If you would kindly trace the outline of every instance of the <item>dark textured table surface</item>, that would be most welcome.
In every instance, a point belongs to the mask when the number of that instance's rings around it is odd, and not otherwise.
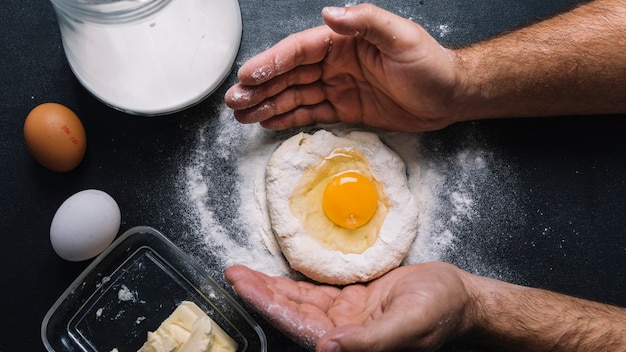
[[[0,204],[0,324],[3,328],[0,351],[44,351],[40,336],[40,324],[49,307],[90,262],[71,263],[58,258],[49,242],[49,225],[58,206],[73,193],[88,188],[102,189],[114,197],[122,210],[121,232],[138,225],[150,225],[162,231],[185,249],[197,248],[185,234],[196,228],[185,204],[180,178],[197,154],[199,131],[205,131],[208,139],[217,132],[219,115],[225,111],[222,99],[225,89],[235,81],[234,73],[214,95],[195,107],[169,116],[149,118],[127,115],[106,107],[86,92],[72,74],[65,57],[52,5],[46,0],[21,1],[7,0],[2,4],[0,70],[0,182],[2,200]],[[431,167],[446,177],[443,198],[463,199],[437,211],[437,216],[449,219],[450,226],[439,226],[440,240],[453,240],[435,259],[448,260],[468,270],[522,284],[545,288],[605,302],[626,306],[626,216],[626,165],[623,153],[626,136],[625,116],[584,117],[487,121],[459,124],[438,132],[420,135],[422,151]],[[486,38],[566,9],[575,1],[511,0],[376,1],[391,11],[420,23],[445,45],[461,45]],[[25,147],[22,130],[25,117],[34,106],[51,100],[67,105],[80,116],[87,131],[88,149],[81,166],[69,173],[53,173],[36,164]],[[235,67],[291,32],[321,24],[319,13],[323,5],[346,5],[338,2],[301,1],[240,1],[245,32]],[[255,314],[267,334],[270,351],[300,350]],[[220,273],[222,262],[209,253],[202,254],[194,253],[210,269]],[[227,183],[234,167],[214,164],[223,177],[213,177],[212,181]],[[214,204],[217,222],[231,222],[228,207]]]

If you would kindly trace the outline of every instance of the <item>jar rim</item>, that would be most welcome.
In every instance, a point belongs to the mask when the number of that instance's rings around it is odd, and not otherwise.
[[[150,16],[163,8],[173,0],[50,0],[57,10],[61,11],[66,15],[74,19],[82,22],[109,23],[124,23],[139,20]]]

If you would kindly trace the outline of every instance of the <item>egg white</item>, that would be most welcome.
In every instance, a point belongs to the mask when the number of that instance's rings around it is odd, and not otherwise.
[[[375,133],[362,131],[353,131],[338,135],[322,129],[312,134],[300,133],[284,141],[270,157],[266,170],[266,191],[267,203],[272,229],[283,254],[293,269],[318,282],[341,285],[372,280],[398,266],[406,256],[417,233],[419,207],[408,185],[405,165],[401,158],[384,144]],[[381,227],[377,240],[363,253],[344,253],[338,250],[330,249],[306,232],[304,225],[291,213],[289,199],[304,170],[318,163],[337,148],[351,148],[361,153],[369,163],[372,175],[383,185],[389,205],[389,211]]]

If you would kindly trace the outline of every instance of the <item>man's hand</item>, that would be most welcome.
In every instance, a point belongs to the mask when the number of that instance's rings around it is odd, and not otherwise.
[[[317,346],[317,351],[333,351],[337,345],[344,351],[388,351],[402,349],[430,351],[444,342],[461,335],[468,329],[472,310],[463,277],[470,275],[451,265],[442,263],[432,263],[401,267],[376,280],[366,284],[355,284],[341,288],[294,281],[284,277],[270,277],[242,266],[235,266],[227,269],[225,275],[236,291],[248,304],[257,310],[272,324],[296,341],[310,349]]]
[[[239,69],[239,82],[227,92],[225,98],[227,105],[234,109],[236,118],[243,123],[259,122],[266,128],[281,129],[318,122],[327,123],[341,121],[353,124],[363,124],[382,129],[412,132],[441,129],[455,122],[491,118],[623,113],[626,109],[626,49],[626,0],[596,0],[565,13],[504,35],[457,49],[445,49],[419,25],[369,4],[343,8],[325,8],[322,13],[326,25],[291,35],[266,51],[249,60]]]
[[[457,339],[509,351],[626,351],[626,309],[543,290],[516,285],[471,274],[449,264],[435,262],[402,266],[369,283],[349,285],[342,288],[295,281],[282,277],[270,277],[242,266],[234,266],[227,269],[225,275],[239,295],[278,329],[311,350],[330,352],[343,351],[394,351],[398,350],[431,351],[445,343]]]
[[[461,78],[451,55],[418,24],[368,4],[342,8],[325,8],[322,13],[326,25],[291,35],[271,48],[246,62],[237,73],[240,81],[226,93],[225,101],[235,112],[236,118],[243,123],[259,122],[266,128],[279,129],[319,122],[334,122],[341,121],[356,124],[364,124],[382,129],[408,131],[422,131],[440,129],[454,122],[455,116],[459,115],[454,103],[461,87]]]

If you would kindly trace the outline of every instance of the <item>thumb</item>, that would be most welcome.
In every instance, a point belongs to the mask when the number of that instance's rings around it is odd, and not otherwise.
[[[425,36],[429,34],[420,26],[408,19],[399,16],[370,4],[360,4],[360,5],[344,7],[325,7],[322,11],[322,16],[326,24],[335,32],[345,35],[360,36],[378,48],[382,53],[391,54],[400,52],[406,49],[403,44],[414,43],[416,33],[412,31],[407,34],[407,24],[415,28]],[[408,35],[412,36],[409,38],[402,37]]]

